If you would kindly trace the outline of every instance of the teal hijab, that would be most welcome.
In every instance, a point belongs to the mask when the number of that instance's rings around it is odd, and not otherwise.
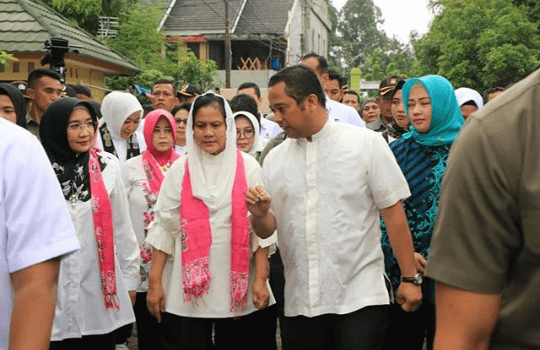
[[[403,103],[410,123],[411,120],[409,114],[408,103],[409,95],[411,90],[416,83],[420,83],[424,86],[430,97],[432,105],[432,119],[429,131],[425,132],[418,132],[411,122],[410,132],[401,136],[404,138],[413,138],[417,143],[427,146],[439,146],[453,143],[457,136],[464,122],[452,85],[446,78],[436,75],[429,75],[419,78],[414,78],[407,80],[403,87]]]

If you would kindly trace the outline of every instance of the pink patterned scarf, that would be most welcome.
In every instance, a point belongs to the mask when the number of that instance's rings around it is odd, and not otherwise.
[[[115,261],[112,210],[108,194],[104,184],[98,159],[95,149],[90,148],[89,153],[89,163],[91,200],[93,218],[98,252],[98,256],[101,278],[101,285],[105,308],[120,310],[115,272]]]
[[[185,171],[181,194],[182,201],[181,205],[182,249],[182,266],[184,301],[190,302],[194,299],[194,303],[208,293],[211,276],[209,265],[209,255],[212,238],[209,212],[207,207],[203,201],[193,196],[188,163],[186,160]],[[249,228],[248,211],[245,202],[245,197],[248,188],[244,163],[241,153],[237,151],[237,163],[232,193],[232,219],[230,292],[231,298],[231,310],[245,307],[247,302],[249,266]]]

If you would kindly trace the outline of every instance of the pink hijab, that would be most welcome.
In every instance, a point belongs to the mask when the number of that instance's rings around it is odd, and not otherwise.
[[[146,116],[143,132],[147,146],[147,148],[143,153],[143,164],[150,188],[152,193],[157,196],[164,177],[162,172],[159,166],[164,166],[172,164],[179,156],[174,150],[174,142],[176,135],[176,123],[174,118],[170,112],[162,109],[158,109],[151,112]],[[173,144],[167,151],[161,152],[156,149],[153,144],[153,133],[157,123],[161,117],[164,117],[169,123],[172,129]]]

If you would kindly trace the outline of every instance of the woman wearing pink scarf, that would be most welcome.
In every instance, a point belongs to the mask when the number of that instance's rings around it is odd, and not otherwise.
[[[174,163],[164,179],[159,197],[154,209],[155,219],[149,229],[147,241],[153,248],[153,262],[147,300],[148,308],[161,324],[160,329],[163,349],[250,349],[259,347],[257,334],[253,330],[249,315],[258,309],[266,307],[272,298],[267,283],[268,269],[267,250],[250,230],[245,195],[247,188],[260,182],[260,167],[254,158],[237,150],[235,125],[230,108],[222,97],[210,92],[195,99],[191,109],[186,132],[187,156]],[[215,331],[215,346],[212,345],[212,327]]]
[[[132,307],[135,297],[139,266],[138,246],[131,223],[124,218],[129,217],[128,205],[120,175],[118,160],[109,154],[91,149],[97,128],[96,113],[90,104],[74,98],[64,97],[50,104],[44,114],[40,126],[40,139],[49,157],[63,192],[82,249],[61,258],[57,301],[50,350],[89,350],[96,349],[115,350],[115,330],[135,321]]]
[[[140,247],[141,265],[135,308],[138,336],[138,346],[139,350],[154,349],[159,349],[158,345],[157,330],[158,325],[155,319],[148,311],[146,304],[146,297],[148,289],[148,275],[150,271],[152,254],[151,248],[144,243],[146,237],[148,225],[153,221],[153,209],[166,171],[179,156],[174,150],[174,142],[176,131],[175,119],[168,111],[161,109],[150,112],[146,117],[143,132],[147,147],[143,154],[127,160],[122,169],[122,175],[128,197],[131,218]]]

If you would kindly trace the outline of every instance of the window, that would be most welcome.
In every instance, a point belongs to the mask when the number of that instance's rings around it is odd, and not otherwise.
[[[13,72],[20,72],[20,66],[19,62],[13,62]]]
[[[192,51],[199,60],[200,57],[200,44],[198,43],[187,43],[186,45],[188,49]]]
[[[32,72],[35,68],[34,62],[28,62],[27,67],[28,69],[28,73]]]

